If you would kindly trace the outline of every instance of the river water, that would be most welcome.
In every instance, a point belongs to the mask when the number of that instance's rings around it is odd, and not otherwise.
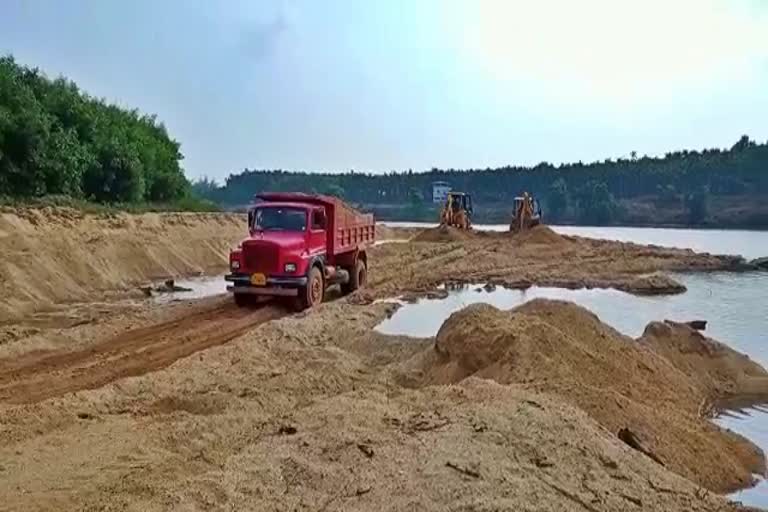
[[[633,337],[639,336],[648,322],[667,319],[681,321],[699,319],[708,320],[706,335],[727,343],[768,368],[768,272],[730,273],[672,274],[687,286],[689,291],[680,295],[657,297],[640,297],[613,290],[573,290],[534,287],[528,290],[514,290],[498,289],[492,292],[477,291],[478,285],[452,291],[445,300],[424,300],[405,306],[376,328],[381,332],[426,337],[435,335],[443,321],[453,312],[471,303],[486,302],[506,310],[538,297],[569,300],[584,306],[618,330]],[[706,230],[607,227],[551,226],[555,231],[565,234],[693,249],[702,252],[743,255],[747,259],[768,256],[768,231]],[[722,416],[716,420],[719,425],[745,435],[768,453],[768,414],[759,407],[745,411]],[[749,505],[768,508],[768,483],[764,479],[754,488],[736,493],[730,497]],[[432,223],[384,223],[391,226],[416,227],[434,227]],[[507,225],[476,226],[476,229],[507,230]]]

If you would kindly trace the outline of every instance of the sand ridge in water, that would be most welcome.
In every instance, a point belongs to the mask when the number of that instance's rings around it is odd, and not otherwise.
[[[505,232],[469,230],[464,230],[448,226],[440,226],[433,228],[425,229],[411,240],[415,242],[429,242],[440,243],[479,240],[507,239],[519,244],[542,245],[557,245],[562,246],[571,243],[569,239],[557,233],[547,226],[539,225],[530,229],[519,232]]]

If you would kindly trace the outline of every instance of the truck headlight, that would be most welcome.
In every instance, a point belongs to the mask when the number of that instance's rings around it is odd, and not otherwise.
[[[286,263],[284,267],[284,271],[287,273],[292,273],[296,271],[296,264],[294,263]]]
[[[233,260],[230,262],[230,266],[232,270],[239,270],[240,268],[240,262],[237,260]]]

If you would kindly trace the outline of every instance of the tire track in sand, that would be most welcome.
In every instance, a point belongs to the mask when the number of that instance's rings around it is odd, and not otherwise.
[[[240,309],[230,302],[218,305],[207,311],[190,313],[165,322],[129,330],[87,348],[73,351],[58,350],[30,353],[17,358],[0,359],[0,401],[14,404],[33,403],[72,392],[88,389],[95,389],[122,378],[142,375],[168,366],[177,360],[214,346],[223,344],[240,335],[257,325],[286,314],[284,310],[268,305],[255,309]]]

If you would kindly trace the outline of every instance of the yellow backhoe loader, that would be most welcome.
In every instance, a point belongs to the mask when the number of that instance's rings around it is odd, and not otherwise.
[[[518,232],[526,230],[540,224],[541,220],[541,208],[539,202],[532,197],[527,191],[522,196],[514,198],[514,208],[512,220],[510,224],[510,231],[514,232]]]
[[[440,226],[450,226],[462,229],[471,229],[471,219],[473,210],[471,197],[469,194],[460,192],[449,192],[446,197],[446,201],[440,213]]]

